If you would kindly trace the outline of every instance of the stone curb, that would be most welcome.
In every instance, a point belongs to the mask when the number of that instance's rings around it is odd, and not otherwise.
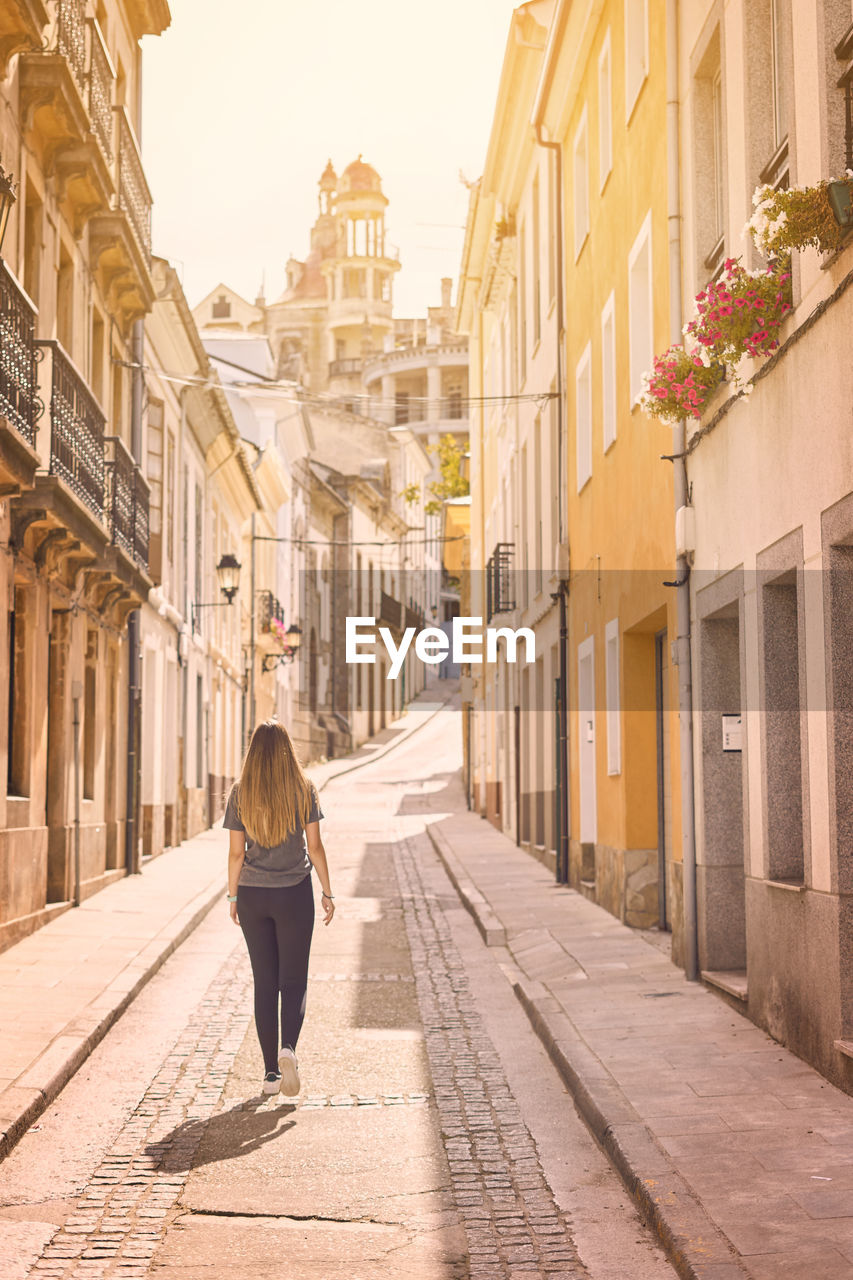
[[[512,987],[531,1024],[571,1094],[579,1112],[663,1244],[669,1258],[682,1280],[740,1280],[747,1275],[728,1239],[707,1214],[608,1071],[580,1037],[567,1015],[549,1010],[554,998],[535,999],[525,978],[517,978]]]
[[[463,905],[472,917],[486,945],[503,947],[507,945],[506,930],[485,899],[464,870],[443,833],[435,829],[435,824],[428,824],[426,829],[433,846],[441,861]]]
[[[725,1234],[713,1222],[605,1066],[591,1050],[560,1006],[543,985],[523,975],[515,963],[502,966],[526,1015],[568,1089],[583,1120],[616,1169],[647,1221],[660,1239],[673,1266],[682,1280],[742,1280],[747,1274]],[[506,929],[459,862],[444,834],[432,824],[426,826],[430,839],[464,907],[470,913],[487,946],[509,946]]]
[[[111,1027],[170,956],[192,933],[222,896],[222,876],[217,874],[216,880],[194,897],[140,952],[89,1005],[83,1015],[67,1026],[38,1058],[0,1096],[0,1161],[6,1157],[28,1129],[46,1109],[86,1060]]]

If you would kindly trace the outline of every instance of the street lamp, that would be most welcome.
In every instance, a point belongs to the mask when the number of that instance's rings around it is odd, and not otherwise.
[[[226,607],[232,604],[239,586],[239,577],[241,566],[232,553],[224,553],[216,567],[217,578],[221,594],[225,597],[224,601],[205,603],[193,603],[191,609],[191,622],[192,632],[196,631],[196,616],[199,611],[205,608]]]
[[[17,201],[12,177],[5,172],[0,164],[0,251],[2,251],[2,246],[12,206]]]
[[[287,630],[285,634],[286,645],[280,653],[274,654],[265,654],[262,659],[262,672],[272,671],[276,666],[282,663],[290,663],[295,659],[301,643],[301,630],[298,625],[294,623]]]

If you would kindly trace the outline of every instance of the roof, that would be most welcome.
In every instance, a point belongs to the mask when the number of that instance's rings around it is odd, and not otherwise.
[[[370,165],[363,161],[360,154],[357,159],[349,164],[342,173],[339,182],[339,193],[344,193],[358,191],[381,191],[381,178],[377,171]]]

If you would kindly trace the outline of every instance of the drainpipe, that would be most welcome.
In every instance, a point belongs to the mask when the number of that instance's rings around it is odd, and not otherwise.
[[[80,717],[80,700],[82,693],[82,684],[75,680],[72,685],[73,721],[73,765],[74,787],[74,835],[73,858],[74,880],[73,905],[80,906],[81,898],[80,818],[80,746],[79,739]]]
[[[140,697],[141,691],[139,673],[140,653],[139,634],[140,613],[135,609],[128,617],[128,688],[125,865],[127,873],[138,873],[140,869],[138,851],[137,814],[139,791],[139,751]],[[144,321],[140,318],[133,323],[131,345],[132,349],[130,443],[131,453],[136,464],[140,464],[142,452],[142,423],[144,388],[143,370],[144,350]]]
[[[676,609],[677,623],[676,656],[678,675],[678,688],[682,837],[685,972],[688,981],[699,979],[693,751],[692,662],[690,632],[690,568],[685,555],[676,560]],[[670,315],[670,339],[679,343],[682,339],[679,139],[678,72],[678,0],[667,0],[666,9],[666,113],[668,180],[668,228]],[[673,427],[674,504],[676,510],[688,504],[689,494],[685,453],[686,426],[683,420]]]
[[[558,456],[557,463],[558,495],[558,524],[559,558],[566,538],[566,513],[564,509],[564,485],[566,416],[564,398],[564,279],[563,254],[564,220],[562,192],[562,148],[559,142],[546,140],[543,134],[542,118],[547,94],[553,74],[555,55],[566,20],[568,5],[559,4],[545,50],[545,63],[537,92],[531,121],[538,145],[553,151],[555,160],[556,282],[556,305],[555,314],[557,337]],[[568,694],[568,622],[567,611],[568,583],[567,566],[561,563],[555,566],[559,575],[558,589],[551,597],[558,603],[559,619],[560,692],[557,710],[559,718],[560,838],[556,861],[555,875],[558,883],[567,884],[569,880],[569,779]]]

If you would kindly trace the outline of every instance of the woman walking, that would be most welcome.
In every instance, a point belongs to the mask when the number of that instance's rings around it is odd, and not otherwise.
[[[310,874],[315,866],[321,884],[324,923],[328,925],[335,914],[326,855],[319,831],[321,812],[316,788],[307,779],[296,757],[289,734],[281,723],[268,719],[254,730],[238,783],[231,789],[223,824],[231,832],[228,871],[228,898],[232,920],[243,929],[253,973],[255,1022],[264,1062],[263,1094],[297,1095],[300,1087],[295,1049],[305,1014],[309,954],[314,921],[314,899]]]

